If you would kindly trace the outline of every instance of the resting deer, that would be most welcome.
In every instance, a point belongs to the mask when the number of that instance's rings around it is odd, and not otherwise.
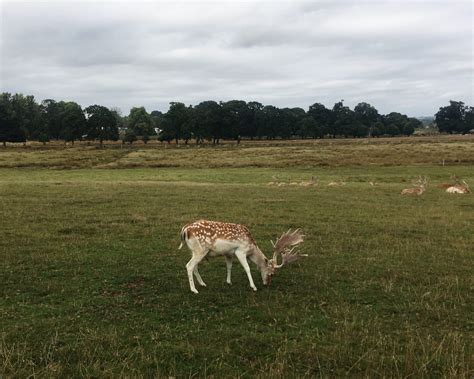
[[[327,186],[332,187],[345,185],[345,182],[341,181],[332,181],[328,183]]]
[[[311,179],[307,181],[302,181],[298,184],[301,186],[307,187],[312,186],[318,185],[317,184],[315,180],[313,175],[312,177],[311,175]]]
[[[198,264],[203,258],[223,255],[226,261],[227,269],[227,283],[231,285],[231,272],[233,257],[235,256],[243,267],[247,275],[250,286],[253,290],[257,290],[252,277],[247,259],[254,263],[260,271],[262,279],[264,285],[270,284],[273,276],[280,268],[299,259],[302,255],[294,251],[297,245],[303,242],[304,236],[299,230],[284,232],[277,241],[273,244],[274,250],[273,259],[266,258],[245,226],[236,224],[203,220],[199,220],[183,227],[181,231],[181,243],[179,250],[185,243],[192,252],[192,257],[186,266],[190,288],[193,293],[198,293],[194,283],[194,275],[201,286],[206,286],[198,271]],[[281,264],[277,262],[278,255],[281,255]]]
[[[468,184],[464,180],[461,182],[459,182],[454,185],[447,188],[446,191],[447,193],[460,194],[467,194],[471,192]]]
[[[423,194],[426,190],[427,183],[427,179],[425,178],[421,178],[421,176],[417,182],[418,184],[416,187],[403,189],[401,192],[401,195],[414,195],[419,196]]]

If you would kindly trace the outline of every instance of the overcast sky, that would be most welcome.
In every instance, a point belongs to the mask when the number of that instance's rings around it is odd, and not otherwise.
[[[147,110],[167,111],[169,102],[178,101],[195,105],[202,101],[239,99],[284,107],[307,107],[317,101],[329,107],[341,99],[352,108],[360,101],[370,102],[382,113],[397,111],[411,116],[432,115],[452,98],[473,105],[473,4],[471,0],[429,1],[323,1],[301,2],[247,1],[209,2],[39,1],[1,1],[1,20],[0,56],[1,70],[1,91],[34,95],[38,101],[48,98],[75,101],[84,106],[96,104],[120,108],[125,116],[133,106],[145,106]]]

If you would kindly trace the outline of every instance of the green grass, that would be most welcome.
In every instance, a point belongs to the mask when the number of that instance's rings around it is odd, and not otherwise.
[[[6,149],[0,153],[0,176],[0,377],[198,376],[289,377],[299,376],[432,377],[468,378],[473,376],[474,287],[472,247],[474,243],[474,195],[453,196],[435,186],[454,174],[474,184],[474,167],[463,162],[463,153],[472,149],[469,141],[452,160],[461,160],[455,166],[427,164],[415,159],[412,165],[401,165],[395,160],[374,164],[343,165],[342,159],[333,166],[318,166],[318,144],[305,146],[312,152],[297,169],[289,163],[245,166],[246,148],[205,149],[220,168],[200,168],[192,158],[194,149],[173,150],[181,164],[170,168],[147,167],[146,158],[167,152],[144,148],[138,169],[121,169],[125,152],[118,149],[93,150],[89,157],[83,147],[63,150]],[[301,227],[308,237],[300,250],[310,256],[303,262],[283,269],[268,288],[263,286],[256,270],[252,268],[258,291],[254,294],[240,265],[234,264],[232,287],[225,285],[225,261],[217,257],[201,263],[200,272],[207,284],[196,296],[189,291],[185,265],[191,254],[185,249],[178,251],[180,226],[199,217],[247,224],[265,254],[271,254],[270,240],[289,228]],[[419,174],[430,178],[430,186],[422,197],[402,197],[398,194]],[[313,174],[319,181],[318,187],[268,186],[274,174],[282,181],[307,180]],[[228,169],[226,151],[232,149],[244,156]],[[281,159],[290,159],[295,146],[275,146]],[[253,154],[253,162],[266,162],[264,146]],[[331,188],[326,184],[334,180],[344,180],[347,185]],[[75,158],[83,156],[86,167],[72,164]],[[357,141],[349,151],[349,155],[358,156]],[[70,167],[76,169],[46,170],[39,167]],[[53,165],[43,164],[52,158],[57,159]],[[14,161],[15,154],[22,154],[22,159]]]

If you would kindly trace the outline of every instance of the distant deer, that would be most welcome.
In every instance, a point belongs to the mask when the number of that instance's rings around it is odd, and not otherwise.
[[[326,185],[332,187],[336,186],[340,186],[345,185],[345,182],[341,181],[337,182],[338,181],[332,181]]]
[[[446,190],[447,188],[455,186],[457,184],[459,184],[459,180],[456,175],[451,175],[450,178],[453,181],[451,182],[447,182],[441,183],[436,186],[439,188],[444,189]]]
[[[447,193],[458,194],[467,194],[471,192],[470,188],[466,181],[464,180],[462,180],[454,185],[447,188],[446,191]]]
[[[277,185],[279,182],[279,178],[277,176],[273,175],[272,178],[273,180],[272,181],[267,183],[267,185]]]
[[[245,226],[236,224],[203,220],[199,220],[183,227],[181,231],[181,241],[180,250],[185,243],[192,253],[192,257],[186,266],[190,288],[193,293],[198,293],[194,283],[194,275],[201,286],[206,286],[198,271],[198,264],[204,257],[225,256],[227,268],[227,283],[231,285],[231,271],[233,257],[237,258],[247,274],[250,286],[253,290],[257,290],[252,277],[247,259],[254,263],[260,271],[262,279],[264,285],[270,284],[276,270],[299,259],[302,255],[292,251],[305,239],[299,229],[283,233],[277,241],[273,244],[274,250],[273,259],[266,258]],[[279,254],[282,260],[280,264],[276,263]]]
[[[403,189],[401,192],[401,195],[414,195],[419,196],[423,194],[426,190],[427,184],[427,180],[426,178],[422,178],[420,177],[417,182],[417,186],[415,187]]]
[[[311,176],[311,179],[307,181],[302,181],[298,184],[301,186],[306,187],[313,186],[317,185],[316,180],[315,182],[314,176]]]

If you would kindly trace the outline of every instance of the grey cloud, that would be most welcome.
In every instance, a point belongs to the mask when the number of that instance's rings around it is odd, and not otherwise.
[[[94,103],[121,107],[126,114],[131,106],[144,105],[148,110],[157,109],[166,110],[170,101],[183,101],[191,105],[207,99],[222,100],[236,99],[254,100],[279,106],[298,106],[306,108],[314,102],[321,102],[329,106],[343,97],[351,107],[361,101],[369,101],[382,112],[399,111],[413,115],[432,114],[451,97],[473,104],[472,83],[473,72],[472,57],[472,7],[467,1],[444,2],[394,2],[381,0],[369,2],[348,1],[298,2],[229,2],[223,3],[177,2],[74,2],[65,4],[56,1],[39,3],[3,2],[1,7],[2,17],[0,72],[2,91],[30,93],[39,99],[50,98],[73,100],[85,106]]]

